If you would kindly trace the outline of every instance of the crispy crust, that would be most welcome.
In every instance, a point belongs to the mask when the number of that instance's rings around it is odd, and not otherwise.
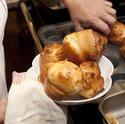
[[[56,87],[49,82],[48,78],[46,78],[45,81],[44,85],[45,89],[45,91],[49,97],[53,99],[57,100],[61,99],[59,100],[64,99],[68,98],[67,94],[63,91],[57,87]]]
[[[48,78],[51,83],[52,84],[57,87],[61,89],[63,89],[63,91],[64,91],[68,94],[74,94],[78,93],[81,89],[83,85],[82,80],[82,73],[79,67],[76,65],[68,61],[61,61],[59,62],[58,62],[52,65],[49,69],[47,75]]]
[[[85,61],[84,63],[80,64],[80,68],[83,74],[87,72],[87,73],[90,72],[94,74],[95,74],[95,75],[98,79],[101,74],[100,69],[97,63],[92,61]]]
[[[67,58],[67,60],[72,62],[78,65],[81,63],[82,63],[82,61],[78,54],[76,53],[75,49],[73,49],[70,45],[70,43],[66,42],[63,44],[63,50],[64,52],[63,53],[65,57],[66,60]],[[87,59],[87,58],[86,57],[86,59]]]
[[[40,58],[40,63],[41,65],[51,62],[56,62],[64,59],[63,54],[62,47],[63,46],[55,43],[52,44],[44,47],[44,51],[43,51],[40,56],[41,60]]]
[[[108,42],[107,36],[106,38],[103,34],[101,34],[95,31],[93,31],[93,34],[95,39],[96,47],[100,58],[101,54],[102,56],[103,50],[105,46]],[[97,56],[96,61],[98,58]]]
[[[113,26],[109,39],[112,44],[120,45],[124,43],[125,43],[125,25],[121,23],[117,22],[114,24],[114,28]]]
[[[86,76],[85,80],[84,85],[82,89],[79,93],[82,97],[87,98],[91,98],[95,96],[95,95],[103,90],[104,80],[101,76],[99,78],[93,77],[93,74],[89,73],[87,74],[86,74],[85,78]]]
[[[84,81],[83,83],[83,87],[81,91],[78,93],[85,98],[90,98],[94,96],[98,93],[103,90],[104,80],[102,76],[101,78],[101,75],[99,67],[96,62],[87,61],[87,62],[82,63],[80,66],[81,71],[82,71]]]
[[[63,41],[63,48],[62,46],[63,52],[65,57],[69,59],[68,60],[73,62],[78,65],[87,60],[94,60],[94,61],[99,59],[101,56],[103,51],[104,45],[106,45],[108,40],[107,39],[107,38],[100,34],[90,29],[86,29],[88,30],[85,30],[78,32],[73,33],[66,36]]]
[[[40,75],[38,76],[38,80],[42,83],[44,83],[45,79],[47,75],[47,74],[49,67],[54,63],[47,63],[49,64],[40,65],[44,67],[40,67]]]
[[[47,73],[48,69],[52,64],[56,62],[64,59],[63,55],[62,52],[63,54],[62,49],[62,45],[61,45],[54,43],[50,45],[44,47],[44,51],[40,54],[40,74],[38,78],[38,80],[43,83],[44,83]]]

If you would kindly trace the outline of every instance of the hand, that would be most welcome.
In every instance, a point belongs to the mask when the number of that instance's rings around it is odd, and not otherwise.
[[[104,0],[63,0],[65,5],[66,5],[69,11],[70,15],[75,27],[76,31],[83,30],[82,24],[89,24],[91,27],[96,29],[107,35],[111,34],[110,33],[110,30],[116,21],[116,10],[112,8],[112,3],[108,1]]]

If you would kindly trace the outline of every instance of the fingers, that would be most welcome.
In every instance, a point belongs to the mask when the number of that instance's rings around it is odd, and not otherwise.
[[[83,28],[81,24],[78,20],[73,19],[72,21],[75,27],[76,32],[77,31],[79,31],[83,30]]]
[[[109,7],[112,7],[114,5],[112,3],[108,1],[104,1],[105,5]]]
[[[90,25],[94,28],[98,30],[106,35],[109,35],[110,33],[111,32],[109,27],[108,24],[105,23],[105,22],[98,18],[95,18],[93,22],[89,22]]]
[[[111,29],[116,21],[116,18],[106,13],[105,13],[99,18],[109,25],[110,28],[111,26]]]
[[[116,17],[116,10],[112,8],[108,7],[105,7],[105,11],[109,14],[115,17]]]
[[[73,14],[72,12],[72,17],[76,19],[74,19],[72,20],[74,24],[76,31],[84,30],[83,29],[83,28],[81,24],[84,23],[88,24],[92,27],[97,29],[101,32],[102,32],[107,35],[111,34],[110,33],[110,30],[113,26],[116,21],[116,10],[112,8],[113,4],[110,2],[105,0],[99,1],[101,0],[94,0],[92,5],[90,4],[93,2],[90,2],[90,3],[86,1],[85,3],[86,7],[84,8],[83,8],[80,6],[81,4],[77,7],[78,9],[77,11],[77,8]],[[94,3],[95,5],[94,7],[93,5]],[[89,9],[86,9],[87,8]]]

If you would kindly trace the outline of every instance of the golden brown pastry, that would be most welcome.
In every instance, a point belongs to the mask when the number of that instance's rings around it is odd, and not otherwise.
[[[48,69],[50,65],[56,62],[65,59],[63,58],[62,49],[62,45],[60,45],[55,43],[44,47],[44,51],[40,54],[40,72],[39,81],[43,83],[44,83],[47,72]]]
[[[85,62],[80,65],[80,68],[82,72],[84,81],[83,83],[83,87],[81,91],[78,93],[85,98],[90,98],[94,96],[99,92],[103,90],[104,80],[102,76],[101,78],[101,75],[99,67],[96,62],[88,61]]]
[[[119,124],[119,123],[115,116],[111,113],[109,113],[105,114],[105,115],[107,119],[110,123],[111,124]]]
[[[120,53],[123,58],[125,58],[125,43],[120,49]]]
[[[104,46],[107,42],[108,41],[107,38],[100,34],[96,32],[91,29],[86,29],[88,30],[84,30],[79,32],[75,32],[66,36],[63,41],[63,53],[66,58],[70,61],[75,63],[76,64],[80,64],[86,60],[95,60],[99,59],[102,55],[103,50]]]
[[[45,88],[45,90],[48,95],[49,96],[54,99],[68,99],[78,94],[85,98],[90,98],[94,96],[103,89],[103,85],[104,81],[102,77],[101,78],[101,73],[97,63],[96,63],[92,61],[86,61],[89,60],[98,60],[101,56],[103,51],[103,47],[107,44],[107,38],[100,34],[90,29],[82,31],[73,33],[66,36],[63,41],[63,45],[56,44],[56,43],[49,45],[45,47],[43,52],[40,55],[40,72],[39,81],[43,83]],[[76,65],[80,65],[80,67],[78,66]]]
[[[42,64],[44,64],[52,62],[56,62],[62,60],[63,60],[63,56],[62,52],[63,54],[62,49],[62,45],[61,45],[54,43],[52,44],[51,44],[47,46],[44,47],[44,50],[41,55],[42,59],[40,61],[42,66]]]
[[[60,61],[55,63],[49,67],[47,75],[44,86],[45,86],[45,90],[46,92],[51,98],[56,99],[65,99],[70,97],[68,96],[72,96],[76,94],[80,91],[83,86],[82,80],[83,81],[82,77],[82,73],[79,67],[71,62],[67,61]]]
[[[97,75],[97,79],[99,77],[101,73],[100,70],[100,69],[97,63],[93,61],[87,61],[85,62],[81,64],[80,63],[80,68],[83,74],[87,73],[91,73],[95,74],[96,77]]]
[[[109,37],[110,42],[113,44],[120,45],[124,43],[125,41],[125,25],[121,23],[117,22],[116,22],[113,27],[111,31],[111,33]]]

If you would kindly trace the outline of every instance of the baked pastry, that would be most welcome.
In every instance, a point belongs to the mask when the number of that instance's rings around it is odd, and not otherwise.
[[[60,61],[53,64],[53,65],[49,67],[46,79],[44,84],[45,88],[45,90],[48,95],[49,96],[54,99],[66,99],[70,97],[71,96],[75,95],[80,91],[83,86],[82,72],[81,71],[79,67],[71,62],[67,61]]]
[[[113,44],[120,45],[124,43],[125,43],[125,25],[121,23],[117,22],[116,22],[113,27],[111,31],[111,33],[109,37],[110,42]]]
[[[44,64],[52,62],[56,62],[62,60],[63,60],[63,56],[62,52],[63,54],[62,49],[62,45],[61,45],[54,43],[49,45],[44,47],[44,50],[41,55],[43,59],[41,60],[41,64]]]
[[[82,97],[86,98],[90,98],[94,96],[99,92],[103,90],[104,80],[102,76],[101,77],[101,73],[99,67],[96,62],[88,61],[85,62],[80,65],[81,72],[82,71],[84,83],[83,81],[83,87],[79,93]]]
[[[107,44],[107,40],[108,41],[106,37],[101,34],[97,33],[99,32],[94,31],[91,29],[86,29],[88,30],[84,30],[79,32],[72,33],[66,36],[63,41],[63,53],[66,58],[70,61],[73,62],[78,65],[87,60],[98,60],[102,55],[103,49],[105,44]]]
[[[101,57],[103,50],[105,44],[106,46],[107,42],[107,38],[104,36],[90,29],[86,30],[85,30],[78,32],[73,33],[66,36],[63,41],[63,45],[55,44],[56,43],[46,46],[40,56],[40,72],[39,81],[43,83],[45,88],[45,90],[48,95],[49,96],[54,99],[65,99],[74,98],[74,96],[79,94],[80,95],[85,98],[90,98],[94,96],[103,89],[103,85],[104,81],[102,77],[101,78],[101,73],[97,63],[87,60],[97,60]]]
[[[80,64],[80,68],[84,76],[85,73],[92,73],[98,78],[101,74],[100,69],[97,63],[93,61],[85,61],[84,63]]]
[[[43,83],[44,83],[47,72],[48,69],[50,65],[56,62],[65,59],[63,58],[62,49],[62,45],[61,45],[54,43],[50,45],[44,47],[44,51],[40,54],[40,72],[39,81]]]
[[[105,115],[107,119],[110,123],[111,124],[119,124],[119,123],[115,116],[111,113],[106,113]]]

